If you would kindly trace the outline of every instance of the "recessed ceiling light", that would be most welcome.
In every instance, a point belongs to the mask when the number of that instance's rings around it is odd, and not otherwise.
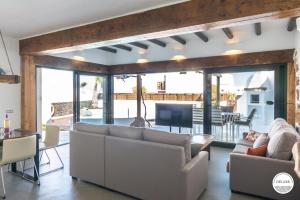
[[[175,55],[172,59],[172,60],[177,61],[181,61],[186,59],[187,58],[183,55]]]
[[[244,52],[241,50],[230,50],[226,51],[222,54],[225,55],[236,55],[241,54]]]
[[[147,59],[139,59],[138,58],[137,63],[141,64],[149,62]]]
[[[85,61],[85,58],[81,56],[73,56],[72,59],[74,60],[81,61]]]

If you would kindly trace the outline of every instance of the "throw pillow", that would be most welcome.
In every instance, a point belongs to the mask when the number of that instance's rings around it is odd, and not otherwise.
[[[264,144],[264,145],[254,148],[248,148],[247,153],[245,154],[249,155],[258,156],[263,156],[263,158],[266,154],[267,150],[267,144]]]
[[[256,148],[266,144],[268,144],[269,140],[268,134],[264,133],[260,134],[253,144],[253,148]]]
[[[250,133],[249,131],[245,138],[247,141],[254,142],[259,136],[261,134],[255,131],[251,130]]]

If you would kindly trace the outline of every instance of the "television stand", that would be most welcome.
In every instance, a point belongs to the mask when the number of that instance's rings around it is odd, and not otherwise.
[[[169,129],[170,131],[168,132],[172,132],[172,126],[170,124]],[[182,127],[178,127],[179,129],[179,133],[181,133],[182,129]]]

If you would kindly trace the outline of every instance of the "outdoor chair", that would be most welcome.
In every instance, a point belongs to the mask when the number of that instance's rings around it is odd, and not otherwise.
[[[226,124],[226,121],[222,114],[222,111],[219,109],[214,109],[213,107],[211,115],[212,123],[211,121],[212,129],[214,130],[212,130],[215,135],[219,135],[217,133],[217,127],[220,127],[221,128],[220,139],[223,140],[223,128]],[[226,127],[226,129],[226,134],[228,131]]]
[[[198,108],[194,107],[193,110],[193,125],[195,125],[199,127],[199,135],[201,132],[201,125],[203,125],[203,114],[204,116],[203,108]],[[197,128],[196,126],[196,130],[195,134],[197,132]]]
[[[245,126],[249,128],[249,131],[252,130],[252,124],[256,111],[256,109],[252,109],[249,115],[247,116],[249,117],[241,117],[241,118],[234,121],[234,130],[236,126],[237,129],[237,136],[239,137],[240,126]]]

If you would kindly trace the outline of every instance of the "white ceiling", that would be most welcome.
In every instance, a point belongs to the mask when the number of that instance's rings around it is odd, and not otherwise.
[[[289,32],[287,30],[288,19],[281,19],[279,20],[275,20],[262,23],[262,35],[258,36],[255,33],[253,24],[244,25],[244,26],[231,27],[234,37],[233,39],[228,39],[221,29],[215,29],[204,32],[210,40],[206,43],[201,40],[194,34],[181,35],[181,37],[185,39],[187,43],[186,45],[182,45],[170,38],[161,38],[160,40],[167,43],[167,47],[165,48],[160,47],[147,41],[140,41],[143,43],[148,45],[149,49],[145,50],[126,44],[128,46],[132,47],[133,50],[130,52],[118,49],[116,54],[110,53],[97,49],[91,49],[60,54],[55,54],[53,55],[68,58],[74,58],[74,56],[78,56],[83,57],[86,61],[103,64],[112,65],[132,63],[136,63],[140,59],[145,59],[151,62],[158,61],[169,60],[179,55],[189,58],[216,56],[228,53],[233,50],[243,53],[258,52],[275,50],[292,49],[296,47],[296,30]]]
[[[0,29],[7,35],[20,39],[68,28],[116,17],[130,14],[181,2],[188,0],[0,0]]]

